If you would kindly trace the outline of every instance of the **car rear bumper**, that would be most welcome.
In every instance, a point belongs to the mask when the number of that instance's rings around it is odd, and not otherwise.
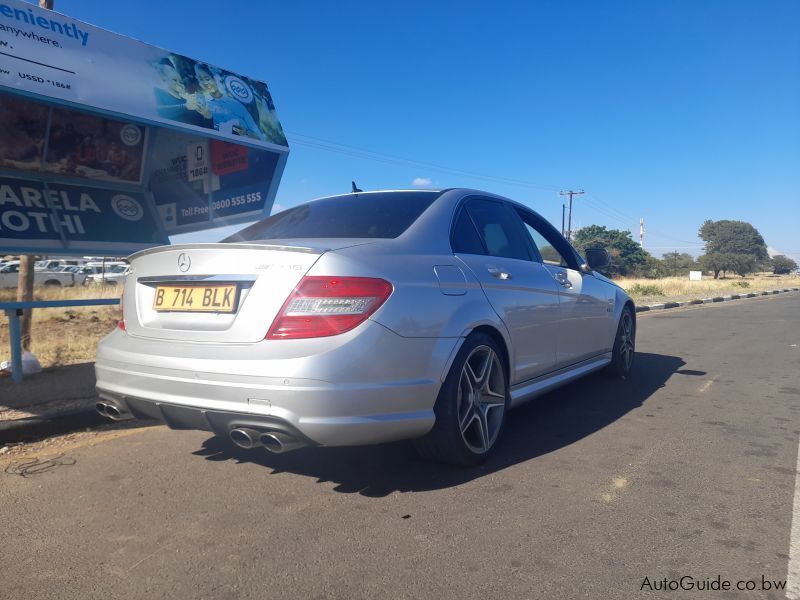
[[[98,395],[128,409],[134,416],[157,418],[174,428],[205,429],[222,435],[235,426],[260,425],[289,433],[312,445],[358,445],[412,438],[424,435],[434,424],[433,408],[447,362],[459,340],[454,338],[404,338],[370,320],[357,329],[320,344],[319,340],[281,340],[239,345],[179,343],[135,337],[116,330],[99,344],[96,366]]]

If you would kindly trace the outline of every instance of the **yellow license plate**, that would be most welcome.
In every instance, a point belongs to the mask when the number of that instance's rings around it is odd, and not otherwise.
[[[153,305],[153,309],[157,311],[206,312],[215,312],[230,313],[235,311],[237,288],[235,284],[203,286],[199,285],[185,286],[161,285],[157,286]]]

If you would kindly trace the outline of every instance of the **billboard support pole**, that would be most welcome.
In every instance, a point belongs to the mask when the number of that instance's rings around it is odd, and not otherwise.
[[[34,256],[25,254],[20,256],[17,296],[17,301],[24,302],[29,302],[33,300],[34,262]],[[31,336],[31,331],[32,309],[25,309],[19,319],[19,336],[21,339],[21,345],[24,350],[30,350]],[[53,8],[54,0],[39,0],[38,4],[41,8],[52,10]]]
[[[20,262],[17,295],[17,301],[22,302],[28,302],[33,300],[34,262],[34,256],[25,254],[20,256]],[[31,331],[32,309],[25,309],[19,319],[19,326],[18,331],[23,350],[30,350],[31,336]]]

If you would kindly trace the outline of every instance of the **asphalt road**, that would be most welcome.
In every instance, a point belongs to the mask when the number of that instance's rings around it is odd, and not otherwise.
[[[641,591],[645,576],[651,582],[687,576],[738,580],[786,580],[800,422],[800,294],[640,315],[635,375],[630,382],[614,382],[598,374],[564,388],[512,413],[504,444],[490,463],[477,470],[455,469],[421,462],[405,444],[343,449],[305,449],[281,456],[241,451],[202,432],[177,432],[155,427],[68,452],[76,464],[27,478],[0,473],[0,598],[481,598],[784,597],[784,593],[669,592]]]

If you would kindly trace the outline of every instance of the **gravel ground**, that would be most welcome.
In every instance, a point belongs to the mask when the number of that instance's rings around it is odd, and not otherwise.
[[[36,458],[44,460],[50,460],[76,448],[90,446],[135,432],[146,427],[158,426],[151,423],[140,421],[124,421],[126,422],[113,423],[66,434],[55,436],[32,442],[11,443],[0,447],[0,469],[5,469],[19,460]]]

